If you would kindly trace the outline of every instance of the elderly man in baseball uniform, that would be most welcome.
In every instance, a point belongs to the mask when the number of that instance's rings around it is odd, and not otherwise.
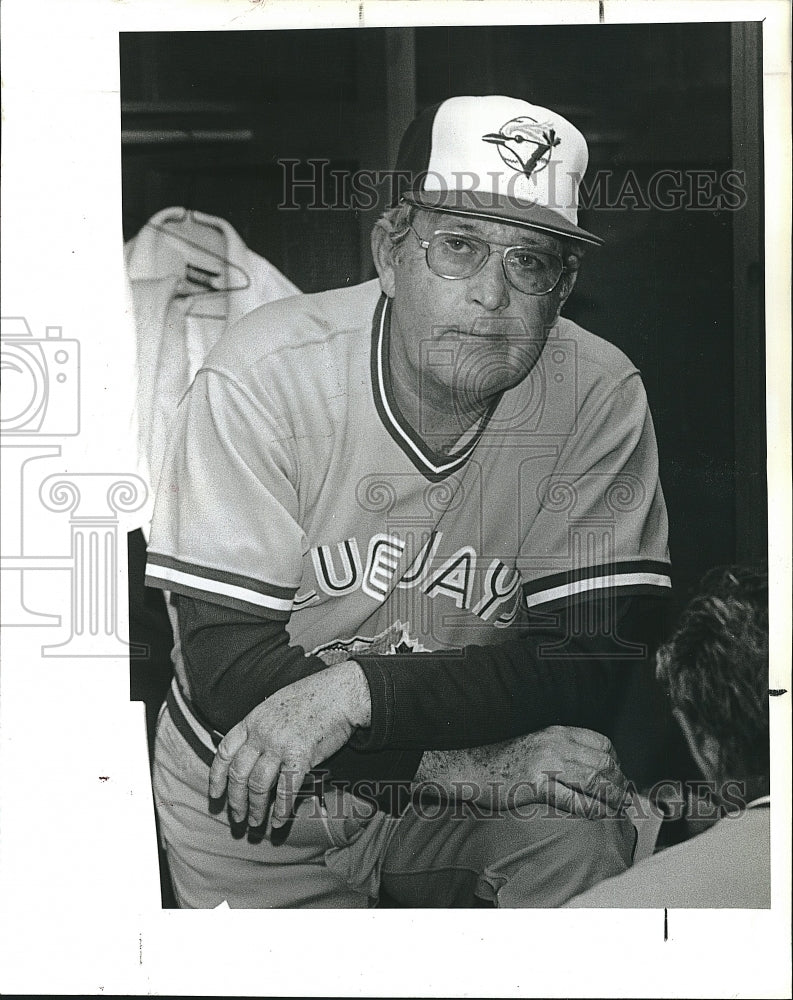
[[[187,907],[367,907],[385,893],[404,906],[554,906],[631,864],[635,830],[625,816],[582,815],[571,794],[612,803],[623,782],[607,737],[620,704],[626,656],[639,671],[662,630],[670,587],[666,520],[652,423],[639,373],[619,350],[558,315],[574,285],[584,246],[602,242],[577,224],[577,189],[588,159],[585,138],[562,115],[522,100],[492,96],[453,98],[422,113],[403,137],[398,166],[412,183],[374,230],[372,246],[378,278],[365,284],[273,302],[251,313],[211,352],[180,407],[161,481],[149,550],[148,583],[170,591],[177,632],[175,681],[160,719],[154,773],[156,799],[177,897]]]

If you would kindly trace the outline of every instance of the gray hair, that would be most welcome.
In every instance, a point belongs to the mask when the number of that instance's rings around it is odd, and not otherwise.
[[[417,207],[406,202],[400,202],[397,206],[390,208],[382,214],[380,221],[388,231],[392,244],[396,245],[404,239],[408,232],[417,211]]]

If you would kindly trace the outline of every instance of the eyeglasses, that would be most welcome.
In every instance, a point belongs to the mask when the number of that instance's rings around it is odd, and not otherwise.
[[[426,253],[427,266],[437,275],[450,280],[456,280],[471,277],[482,269],[492,253],[500,251],[504,273],[507,280],[517,290],[530,295],[542,295],[550,293],[557,285],[565,269],[562,258],[553,252],[537,250],[526,245],[509,246],[496,243],[491,243],[469,234],[441,231],[435,232],[429,240],[423,240],[411,224],[411,230]]]

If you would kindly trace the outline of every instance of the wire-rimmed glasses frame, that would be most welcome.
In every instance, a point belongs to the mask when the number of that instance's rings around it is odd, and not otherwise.
[[[434,232],[429,240],[422,238],[412,225],[408,225],[425,253],[426,263],[430,270],[438,276],[448,280],[460,280],[474,276],[482,270],[492,254],[499,252],[502,259],[502,268],[506,279],[511,286],[522,293],[532,295],[546,295],[554,290],[566,269],[562,257],[553,251],[536,248],[526,244],[508,245],[486,240],[473,234],[450,230],[439,230]],[[437,264],[437,252],[432,253],[434,247],[438,247],[442,239],[450,237],[465,241],[482,248],[483,253],[480,261],[470,269],[458,274],[447,273],[432,264],[434,260]],[[536,288],[524,287],[517,283],[507,260],[509,254],[518,252],[535,254],[542,258],[550,258],[558,264],[558,269],[553,270],[546,281]],[[527,280],[531,280],[532,275],[527,273]]]

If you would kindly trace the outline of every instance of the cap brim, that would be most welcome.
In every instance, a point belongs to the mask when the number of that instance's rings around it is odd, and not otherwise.
[[[410,191],[403,193],[402,200],[419,207],[435,211],[466,215],[486,220],[499,221],[595,245],[602,245],[604,240],[577,226],[561,215],[548,208],[512,197],[489,192],[450,190]]]

